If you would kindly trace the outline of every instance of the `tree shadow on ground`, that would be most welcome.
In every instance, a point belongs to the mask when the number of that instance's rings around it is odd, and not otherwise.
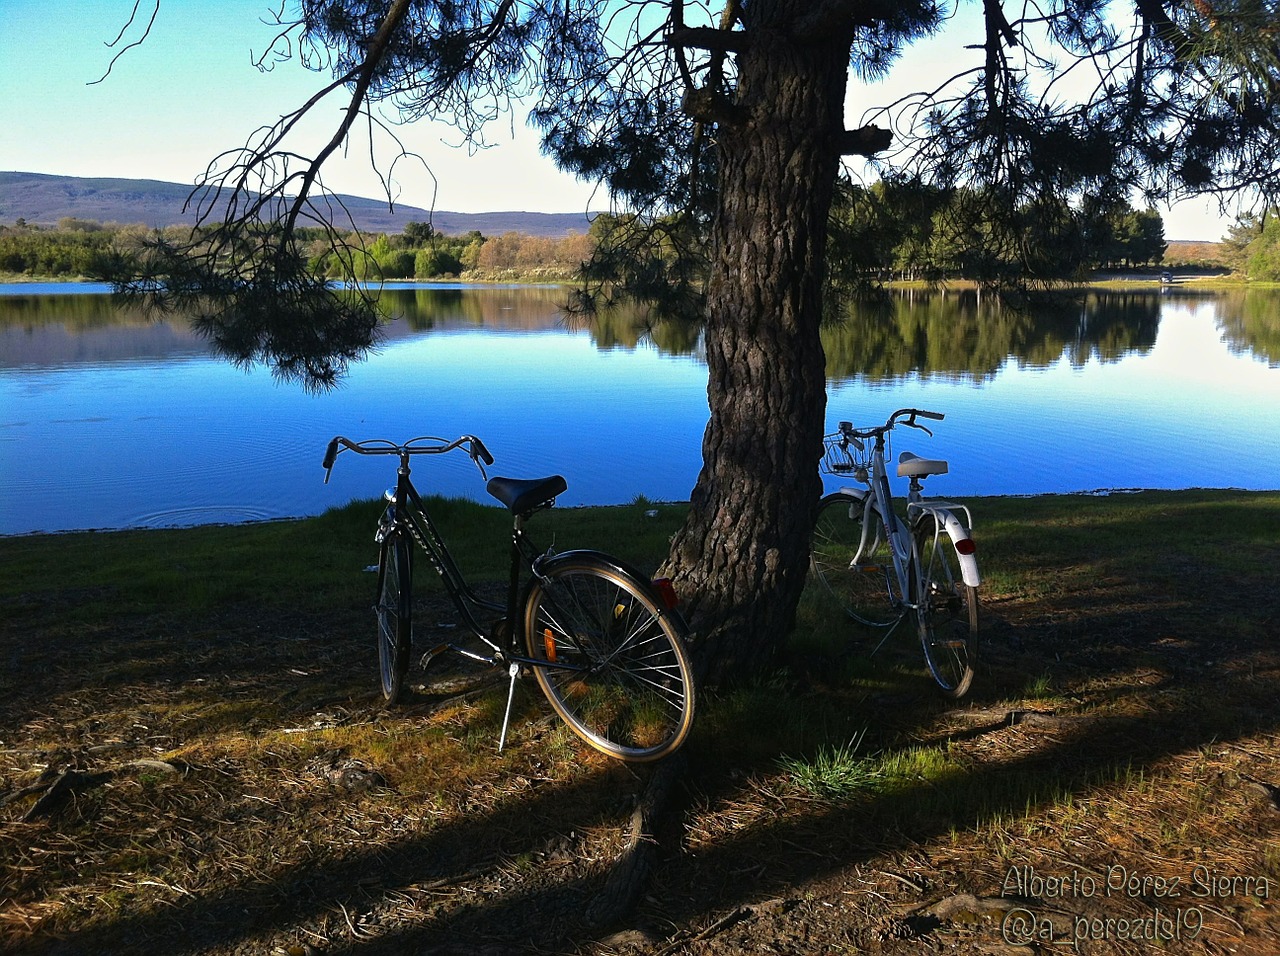
[[[1233,876],[1263,875],[1264,846],[1277,847],[1280,824],[1216,753],[1280,734],[1280,656],[1269,642],[1280,600],[1268,584],[1280,536],[1264,533],[1245,543],[1240,564],[1224,568],[1188,545],[1093,568],[1095,595],[1066,589],[992,603],[985,663],[971,701],[956,707],[917,694],[918,683],[856,701],[856,720],[887,725],[888,746],[933,748],[958,754],[963,773],[874,786],[831,800],[784,789],[777,757],[748,745],[752,716],[718,721],[715,740],[699,734],[689,747],[684,830],[671,833],[638,912],[623,924],[599,922],[597,906],[643,777],[613,766],[536,784],[426,829],[294,866],[283,860],[273,879],[233,882],[206,893],[172,895],[164,904],[15,945],[14,954],[125,952],[162,943],[165,951],[229,954],[311,944],[329,954],[612,951],[611,932],[625,927],[646,930],[652,952],[747,952],[799,913],[830,934],[803,897],[811,893],[837,914],[844,935],[827,939],[885,952],[915,952],[936,926],[919,916],[925,905],[956,894],[1013,898],[1003,883],[1011,868],[1040,865],[1050,875],[1120,866],[1144,876],[1187,876],[1194,860]],[[1188,953],[1274,944],[1277,918],[1265,905],[1242,911],[1236,898],[1207,901],[1212,939],[1199,939]],[[1139,918],[1161,902],[1152,892],[1124,893],[1104,899],[1066,901],[1085,914]],[[1143,543],[1187,528],[1188,513],[1171,508],[1166,529],[1107,519],[1114,539]],[[784,708],[826,690],[801,661],[791,661]],[[1261,774],[1280,774],[1273,748],[1242,765]],[[508,767],[536,779],[536,741]],[[1021,696],[1028,684],[1042,679],[1048,691],[1035,699]],[[279,675],[264,670],[253,685],[259,693]],[[340,655],[323,667],[348,667]],[[1103,939],[1090,952],[1111,952]]]

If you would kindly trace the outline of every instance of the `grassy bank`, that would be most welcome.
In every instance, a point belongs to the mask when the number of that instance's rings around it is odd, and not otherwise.
[[[1280,936],[1280,817],[1268,785],[1280,783],[1280,664],[1276,644],[1280,493],[1191,492],[973,500],[984,580],[982,662],[971,696],[957,706],[934,693],[909,635],[895,635],[878,651],[812,588],[780,669],[742,687],[707,690],[692,743],[680,812],[634,924],[601,928],[590,921],[647,774],[592,756],[554,721],[531,680],[520,682],[513,741],[495,752],[506,689],[482,670],[415,671],[409,703],[391,712],[377,706],[371,603],[375,503],[356,504],[312,520],[248,526],[0,538],[0,947],[7,952],[379,953],[492,951],[697,953],[956,950],[987,953],[1022,944],[1054,952],[1084,929],[1083,953],[1146,952],[1131,939],[1145,921],[1174,915],[1180,936],[1161,941],[1166,952],[1273,953]],[[652,568],[681,517],[681,507],[639,503],[617,508],[552,510],[532,526],[557,549],[597,545]],[[505,519],[500,510],[448,502],[438,516],[477,581],[500,581]],[[433,591],[418,608],[422,630],[450,619]],[[1041,937],[1017,939],[1028,918]]]

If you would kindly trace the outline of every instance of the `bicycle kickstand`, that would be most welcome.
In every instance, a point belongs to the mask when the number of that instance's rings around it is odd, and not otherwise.
[[[513,703],[516,681],[519,676],[521,668],[520,664],[513,662],[507,667],[510,678],[508,696],[500,737],[498,751],[502,751],[504,747],[508,729],[510,715]]]

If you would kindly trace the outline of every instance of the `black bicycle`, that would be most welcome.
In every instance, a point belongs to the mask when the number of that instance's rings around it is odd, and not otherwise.
[[[629,761],[653,761],[674,752],[686,740],[694,717],[695,695],[691,667],[685,645],[685,629],[669,580],[652,581],[617,559],[597,551],[578,550],[557,554],[537,548],[524,532],[532,514],[550,507],[568,485],[559,474],[539,479],[489,478],[485,488],[513,514],[508,591],[504,605],[481,598],[466,582],[410,478],[410,458],[464,449],[483,475],[494,459],[479,439],[468,434],[452,441],[424,435],[399,444],[379,439],[356,442],[340,436],[330,441],[325,456],[326,481],[341,451],[398,456],[396,489],[386,492],[387,505],[378,525],[377,641],[382,692],[389,705],[401,697],[412,656],[414,546],[425,553],[467,629],[489,650],[485,654],[451,643],[438,644],[423,654],[423,664],[448,651],[507,671],[510,681],[499,749],[505,744],[516,679],[530,669],[554,709],[575,733],[603,754]]]

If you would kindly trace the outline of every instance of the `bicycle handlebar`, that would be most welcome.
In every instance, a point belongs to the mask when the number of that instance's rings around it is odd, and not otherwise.
[[[432,436],[419,436],[400,444],[384,439],[372,439],[356,442],[341,436],[336,436],[328,443],[322,464],[325,470],[325,484],[328,481],[337,456],[344,450],[351,450],[363,455],[380,454],[395,454],[405,458],[417,454],[442,454],[465,446],[469,456],[485,476],[484,465],[492,465],[495,460],[480,438],[470,435],[464,435],[452,441]],[[418,442],[433,442],[439,444],[425,445],[414,445]]]
[[[839,422],[839,430],[843,436],[853,439],[870,439],[879,438],[899,424],[921,430],[932,436],[931,429],[917,422],[917,418],[940,421],[945,419],[944,413],[912,408],[903,408],[895,411],[889,416],[884,425],[860,429],[854,429],[851,422]]]

